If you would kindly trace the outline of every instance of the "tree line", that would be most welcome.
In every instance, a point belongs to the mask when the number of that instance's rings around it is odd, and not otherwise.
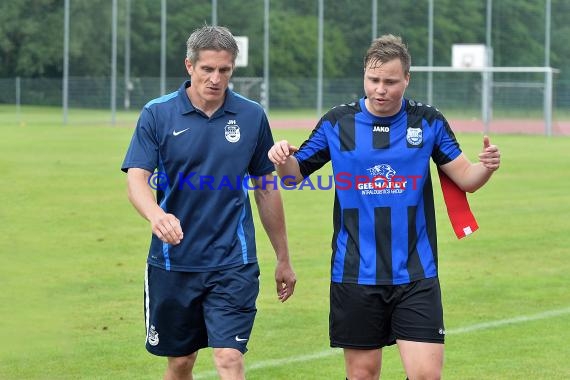
[[[62,77],[63,68],[64,0],[0,0],[0,77]],[[317,76],[318,2],[303,0],[270,0],[270,75],[275,77],[308,78]],[[494,66],[543,66],[545,62],[545,0],[496,0],[492,2],[491,42]],[[358,76],[362,69],[362,58],[372,37],[372,0],[324,0],[324,44],[323,73],[326,78]],[[70,44],[69,59],[71,76],[109,77],[111,68],[111,30],[112,0],[70,0]],[[433,65],[448,67],[451,63],[451,48],[454,43],[486,43],[486,0],[434,0]],[[157,77],[160,72],[161,17],[161,0],[130,0],[130,72],[132,77]],[[414,65],[428,65],[428,0],[378,0],[377,34],[391,33],[401,36],[408,45]],[[249,37],[249,65],[238,69],[236,76],[263,77],[264,0],[217,0],[217,24],[228,26],[234,34]],[[211,24],[212,1],[167,0],[166,75],[170,77],[185,76],[183,61],[186,50],[186,39],[194,29],[206,23]],[[570,2],[566,0],[551,0],[550,66],[561,69],[560,78],[570,79],[566,69],[570,67],[570,45],[565,42],[570,33]],[[118,70],[124,69],[126,0],[118,0]]]

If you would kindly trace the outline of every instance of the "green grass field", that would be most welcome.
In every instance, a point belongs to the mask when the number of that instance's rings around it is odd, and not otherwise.
[[[125,127],[61,125],[60,113],[25,112],[26,118],[8,118],[0,107],[0,183],[2,198],[0,209],[0,258],[0,379],[161,379],[166,360],[146,353],[142,301],[144,267],[150,233],[148,226],[126,199],[125,176],[119,169],[133,129]],[[491,141],[502,148],[503,166],[486,187],[469,198],[481,229],[467,239],[457,240],[450,226],[436,185],[440,255],[440,270],[447,330],[444,379],[570,379],[570,220],[570,153],[570,139],[525,135],[491,136]],[[283,305],[276,300],[273,278],[274,257],[261,226],[257,233],[262,276],[257,318],[246,359],[249,379],[344,379],[342,352],[328,348],[328,290],[332,203],[332,191],[283,191],[292,259],[299,280],[294,297]],[[382,379],[405,379],[395,346],[385,350]],[[483,138],[476,133],[457,135],[466,154],[475,160]],[[209,349],[199,355],[195,379],[215,378]],[[274,137],[300,143],[310,131],[298,130],[274,130]],[[71,120],[88,120],[89,113],[74,116]],[[329,174],[328,165],[319,174]]]

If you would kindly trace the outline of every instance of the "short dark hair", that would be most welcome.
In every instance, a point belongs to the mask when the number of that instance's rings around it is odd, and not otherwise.
[[[186,56],[193,64],[197,61],[201,50],[227,51],[232,55],[234,64],[239,50],[236,40],[228,28],[221,26],[214,26],[206,25],[195,30],[190,36],[187,41],[187,52]]]

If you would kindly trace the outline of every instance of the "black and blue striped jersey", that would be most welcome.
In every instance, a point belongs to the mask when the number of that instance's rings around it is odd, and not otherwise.
[[[295,154],[303,176],[307,177],[331,160],[335,186],[335,196],[333,216],[334,231],[332,240],[331,281],[338,282],[377,285],[403,284],[418,280],[437,276],[437,243],[435,213],[430,168],[430,158],[438,165],[446,164],[460,155],[461,151],[453,133],[443,115],[433,107],[405,99],[399,112],[392,117],[378,117],[367,111],[364,97],[356,102],[335,107],[323,116],[309,137]]]
[[[149,102],[142,111],[122,166],[123,171],[133,168],[142,168],[154,173],[151,177],[157,193],[157,202],[165,212],[174,214],[181,222],[184,237],[179,245],[169,245],[152,235],[147,263],[169,270],[184,271],[208,271],[222,269],[257,261],[253,221],[248,191],[251,187],[248,178],[266,175],[274,172],[274,166],[268,158],[266,153],[274,143],[265,112],[260,105],[227,89],[224,104],[210,117],[193,107],[186,93],[186,88],[191,85],[188,80],[177,91]]]

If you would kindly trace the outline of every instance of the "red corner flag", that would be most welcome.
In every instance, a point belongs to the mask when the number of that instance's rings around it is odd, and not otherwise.
[[[442,171],[438,167],[438,173],[449,218],[457,238],[460,239],[473,233],[479,228],[476,220],[470,209],[467,199],[466,193],[462,190]]]

